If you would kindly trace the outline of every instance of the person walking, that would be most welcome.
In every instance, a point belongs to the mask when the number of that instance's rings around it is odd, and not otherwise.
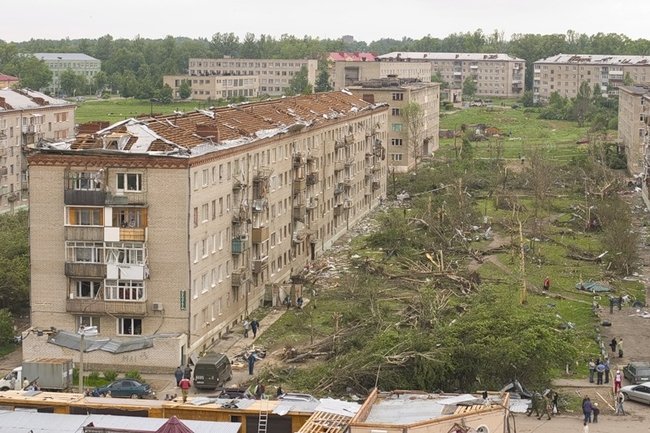
[[[596,366],[595,361],[594,363],[593,359],[590,359],[588,363],[589,375],[589,383],[594,383],[594,377]]]
[[[550,290],[550,286],[551,282],[549,277],[547,276],[546,276],[543,282],[543,289],[544,291],[548,291]]]
[[[174,374],[176,382],[176,387],[179,387],[181,379],[184,377],[183,368],[182,370],[181,366],[178,366],[175,371]]]
[[[611,295],[609,298],[610,306],[610,314],[613,314],[614,310],[614,299]]]
[[[191,379],[192,375],[192,369],[188,363],[184,369],[183,373],[183,377],[189,379]]]
[[[242,324],[244,331],[244,337],[247,338],[248,338],[248,336],[251,324],[250,323],[246,318]]]
[[[616,353],[617,343],[617,341],[615,337],[611,340],[610,344],[610,348],[611,348],[613,353]]]
[[[618,391],[616,398],[616,406],[615,415],[625,415],[624,407],[624,403],[625,397],[622,391]]]
[[[592,404],[589,397],[585,397],[583,400],[582,404],[582,408],[584,417],[584,422],[587,423],[591,422],[592,408]]]
[[[593,417],[593,423],[597,423],[598,421],[598,416],[600,412],[598,405],[598,403],[593,403],[592,407]]]
[[[620,391],[622,384],[622,375],[620,370],[618,368],[617,370],[614,377],[614,393],[618,393]]]
[[[183,377],[180,382],[179,385],[181,389],[182,395],[183,403],[186,403],[188,394],[190,389],[191,385],[190,379],[186,377]]]
[[[249,375],[253,375],[254,373],[254,367],[255,363],[257,360],[255,353],[251,353],[247,358]]]
[[[620,295],[618,299],[618,310],[620,311],[622,309],[623,299],[622,295]]]
[[[604,382],[605,384],[609,384],[610,370],[610,363],[609,358],[607,358],[604,363],[605,368],[604,377]]]
[[[621,338],[620,337],[617,344],[618,350],[618,357],[621,358],[624,356],[623,347],[623,339]]]
[[[253,334],[253,338],[256,338],[256,335],[258,330],[260,326],[259,321],[258,322],[255,318],[254,320],[252,320],[250,325]]]

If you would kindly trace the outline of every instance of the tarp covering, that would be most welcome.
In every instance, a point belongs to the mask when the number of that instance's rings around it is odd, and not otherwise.
[[[576,289],[590,292],[595,293],[599,293],[610,292],[612,289],[602,284],[596,282],[590,281],[579,283],[576,284]]]

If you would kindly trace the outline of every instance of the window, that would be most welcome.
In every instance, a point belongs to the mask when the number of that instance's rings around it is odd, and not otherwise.
[[[74,263],[103,263],[103,244],[101,243],[68,241],[66,244],[66,261]]]
[[[224,235],[223,231],[220,231],[219,234],[219,250],[222,250],[223,248],[224,239]]]
[[[103,208],[77,207],[69,207],[67,210],[67,219],[66,224],[69,225],[98,226],[103,226]]]
[[[105,248],[106,263],[117,264],[145,265],[145,249],[143,243],[127,242],[107,242]]]
[[[391,114],[394,116],[399,116],[401,115],[400,110],[399,108],[392,108]]]
[[[85,327],[94,326],[96,327],[98,332],[100,332],[101,328],[100,327],[100,317],[90,316],[78,316],[77,322],[77,326],[78,328]]]
[[[211,219],[214,220],[216,219],[216,200],[212,200],[211,205]]]
[[[397,101],[402,101],[403,99],[403,93],[393,93],[392,96],[392,100]]]
[[[202,212],[201,210],[202,218],[202,222],[204,223],[208,221],[209,217],[209,206],[207,203],[202,205]]]
[[[132,318],[118,318],[117,320],[118,328],[117,333],[120,335],[142,335],[142,319]]]
[[[113,208],[112,213],[112,227],[133,228],[142,228],[147,226],[147,210],[144,208]]]
[[[209,250],[208,243],[208,239],[206,238],[204,239],[202,239],[201,244],[202,257],[205,258],[208,256]]]
[[[402,139],[400,138],[395,138],[391,139],[391,145],[397,146],[401,146],[403,143]]]
[[[393,123],[391,126],[392,131],[395,132],[401,132],[402,130],[402,124],[400,123]]]
[[[71,173],[68,183],[69,188],[74,190],[93,191],[101,190],[101,178],[103,174],[102,172],[97,172],[93,173],[87,172],[77,172],[75,173]]]
[[[75,292],[76,298],[95,298],[99,293],[101,285],[101,281],[76,281],[76,288]]]
[[[224,202],[223,198],[219,198],[219,215],[222,216],[224,211]]]
[[[117,173],[117,190],[120,191],[138,192],[143,190],[142,178],[142,174],[136,173]]]
[[[209,290],[210,282],[209,278],[207,273],[202,275],[202,293],[205,293]]]
[[[144,281],[140,280],[105,280],[105,288],[104,292],[106,301],[144,301],[145,299]]]
[[[198,226],[199,216],[198,207],[194,207],[193,210],[193,223],[194,227],[196,227]]]
[[[403,154],[392,154],[391,156],[391,160],[396,161],[402,161],[403,157]]]
[[[208,169],[204,169],[202,172],[202,185],[203,187],[207,187],[209,183],[209,173]]]

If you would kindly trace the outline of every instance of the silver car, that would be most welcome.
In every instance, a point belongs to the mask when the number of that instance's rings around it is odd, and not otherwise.
[[[621,390],[625,397],[625,400],[631,400],[647,404],[650,404],[650,382],[646,382],[636,385],[631,385],[622,387]]]

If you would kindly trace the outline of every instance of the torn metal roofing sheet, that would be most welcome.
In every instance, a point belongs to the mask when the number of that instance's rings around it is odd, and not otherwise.
[[[358,403],[345,401],[336,399],[329,398],[325,398],[320,400],[320,404],[315,408],[316,411],[334,413],[340,415],[349,416],[351,417],[355,415],[362,406]]]
[[[90,352],[98,350],[102,350],[111,353],[121,353],[135,351],[153,347],[153,339],[150,337],[142,337],[133,339],[119,340],[114,340],[107,338],[85,337],[84,342],[84,352]],[[54,344],[60,346],[79,351],[81,350],[81,339],[80,335],[72,332],[63,331],[59,331],[48,337],[48,343]]]
[[[282,135],[299,132],[303,129],[325,125],[335,119],[354,117],[357,113],[367,110],[372,110],[384,106],[369,103],[346,91],[313,94],[219,108],[190,112],[123,120],[91,134],[80,134],[71,145],[51,144],[41,149],[74,150],[101,150],[137,154],[158,152],[169,156],[188,157],[196,156]]]
[[[434,419],[446,414],[454,414],[456,407],[459,403],[472,402],[476,400],[476,397],[469,394],[448,397],[424,394],[403,393],[405,394],[393,394],[389,397],[385,398],[380,398],[372,407],[365,422],[370,423],[382,423],[407,424]]]
[[[303,412],[314,412],[316,408],[321,403],[317,401],[300,401],[284,400],[280,400],[276,407],[272,411],[273,414],[284,415],[292,411]]]
[[[95,427],[101,429],[133,430],[154,432],[169,420],[162,418],[150,418],[126,416],[104,415],[74,415],[39,413],[32,411],[20,411],[0,411],[1,427],[2,433],[24,433],[32,431],[34,433],[63,433],[80,432],[91,423]],[[241,426],[239,422],[225,422],[182,420],[182,422],[195,433],[237,433]]]
[[[614,55],[592,54],[558,54],[546,58],[535,61],[534,63],[545,63],[560,64],[567,63],[601,65],[646,65],[650,64],[650,56],[632,55]],[[610,73],[616,71],[609,71]]]

